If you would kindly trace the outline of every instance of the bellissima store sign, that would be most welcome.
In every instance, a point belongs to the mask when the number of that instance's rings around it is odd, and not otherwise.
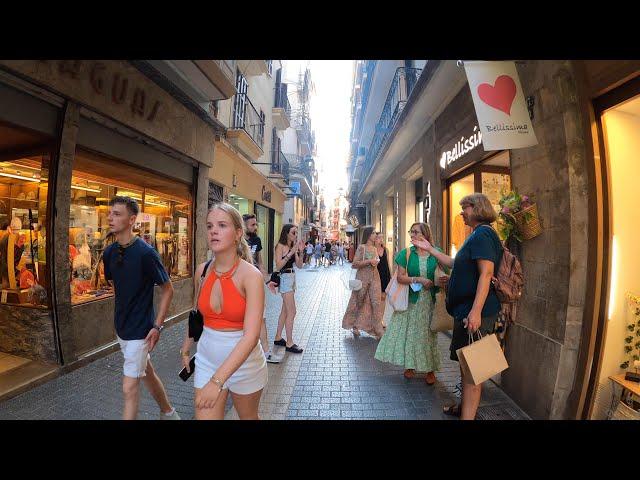
[[[482,142],[482,135],[477,126],[474,126],[473,131],[468,137],[462,136],[459,141],[456,142],[454,146],[450,149],[443,151],[440,160],[440,168],[445,169],[451,165],[451,164],[479,146]]]

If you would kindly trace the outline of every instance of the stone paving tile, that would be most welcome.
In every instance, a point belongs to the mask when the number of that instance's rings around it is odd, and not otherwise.
[[[358,340],[340,326],[350,292],[343,287],[339,277],[349,268],[334,266],[326,269],[304,269],[298,272],[296,297],[297,315],[294,327],[294,341],[306,350],[300,355],[284,354],[284,347],[275,347],[275,353],[284,356],[280,364],[268,364],[269,382],[263,394],[259,410],[260,418],[268,420],[342,420],[347,419],[416,420],[453,419],[441,414],[441,406],[456,400],[459,377],[458,364],[448,359],[449,338],[441,333],[438,338],[442,359],[442,367],[435,386],[429,388],[422,378],[404,379],[401,368],[380,362],[373,358],[377,341],[364,333]],[[33,389],[17,397],[0,403],[0,420],[37,419],[120,419],[122,409],[121,382],[122,358],[120,352],[115,352],[88,365]],[[161,343],[151,355],[154,366],[162,379],[170,399],[183,419],[193,419],[193,377],[184,383],[176,376],[180,366],[179,353],[186,327],[186,321],[164,330]],[[523,419],[528,418],[493,382],[487,382],[478,413],[478,419]],[[269,342],[273,341],[282,302],[281,297],[267,293],[266,313]],[[142,388],[139,419],[158,419],[158,409],[148,392]],[[226,406],[226,419],[238,419],[229,397]]]

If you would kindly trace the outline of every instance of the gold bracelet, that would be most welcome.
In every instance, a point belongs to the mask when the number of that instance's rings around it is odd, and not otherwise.
[[[189,351],[183,352],[185,351],[180,350],[180,355],[184,357],[188,357],[190,356],[190,352]]]

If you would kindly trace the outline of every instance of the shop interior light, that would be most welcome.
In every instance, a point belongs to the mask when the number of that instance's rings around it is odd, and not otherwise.
[[[608,320],[611,320],[615,311],[615,299],[617,287],[618,271],[618,247],[616,235],[613,235],[612,242],[611,276],[610,282],[609,301],[608,316]]]
[[[93,188],[75,185],[71,185],[72,190],[73,189],[80,190],[97,193],[99,193],[102,191],[99,189]]]
[[[0,176],[8,177],[23,180],[40,183],[40,179],[31,177],[25,177],[25,176],[8,173],[0,172]]]
[[[148,205],[164,207],[168,207],[168,205],[163,203],[159,203],[146,200],[145,199],[145,204]]]

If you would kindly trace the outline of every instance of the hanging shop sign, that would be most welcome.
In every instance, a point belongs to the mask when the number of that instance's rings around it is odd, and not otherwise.
[[[291,181],[290,180],[289,185],[291,188],[289,193],[292,195],[300,195],[301,186],[299,181]]]
[[[262,188],[262,192],[261,197],[263,201],[268,202],[270,203],[272,200],[272,192],[269,190],[267,190],[265,185],[263,185]]]
[[[467,137],[462,136],[451,149],[443,151],[440,160],[440,166],[443,170],[451,164],[466,154],[474,149],[482,143],[482,134],[478,127],[474,126],[472,134]]]
[[[514,62],[502,61],[495,62],[473,61],[465,61],[464,65],[474,105],[480,128],[484,150],[488,151],[521,148],[533,146],[538,143],[531,122],[518,74]]]

